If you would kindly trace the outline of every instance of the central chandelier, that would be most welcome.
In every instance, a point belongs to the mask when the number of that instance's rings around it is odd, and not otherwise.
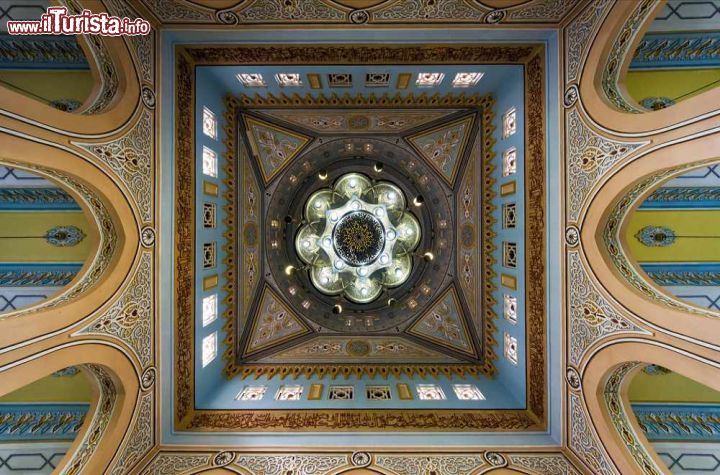
[[[387,181],[374,182],[364,174],[349,173],[339,177],[332,187],[320,189],[309,196],[304,207],[304,223],[299,229],[295,238],[295,248],[299,258],[309,266],[310,281],[319,291],[327,295],[343,295],[349,300],[356,303],[368,303],[378,298],[385,288],[400,286],[408,279],[413,266],[412,253],[420,241],[421,232],[419,223],[412,213],[406,210],[406,198],[399,187]]]

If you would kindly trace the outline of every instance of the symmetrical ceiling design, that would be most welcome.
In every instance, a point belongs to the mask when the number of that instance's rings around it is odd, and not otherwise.
[[[200,148],[225,149],[217,163],[223,195],[209,195],[205,183],[194,200],[198,214],[208,199],[222,203],[223,223],[198,233],[195,250],[206,249],[210,238],[221,252],[214,267],[205,254],[196,260],[195,271],[201,278],[194,303],[179,292],[178,353],[195,352],[195,360],[176,360],[176,416],[182,429],[230,430],[240,424],[250,430],[277,430],[289,427],[278,411],[287,410],[318,429],[341,430],[346,424],[321,412],[326,387],[335,388],[337,376],[350,379],[333,407],[352,418],[353,427],[373,428],[392,406],[439,407],[424,424],[442,429],[460,407],[469,427],[520,428],[525,431],[542,426],[545,413],[543,336],[545,332],[544,292],[534,291],[532,300],[525,302],[525,288],[543,285],[543,246],[531,248],[539,271],[524,284],[525,239],[543,242],[542,184],[524,205],[524,174],[543,166],[543,148],[529,158],[517,152],[511,177],[503,175],[502,155],[496,148],[519,150],[526,140],[542,145],[546,135],[537,120],[502,135],[502,113],[512,113],[525,122],[525,83],[542,87],[541,45],[518,45],[505,47],[413,48],[364,47],[363,56],[385,58],[381,66],[349,64],[343,80],[352,81],[353,93],[336,94],[333,84],[349,59],[346,47],[268,48],[187,47],[178,58],[177,127],[183,127],[190,91],[196,86],[195,110],[211,109],[215,117],[222,117],[217,136],[195,129]],[[367,302],[321,289],[313,281],[314,260],[333,255],[361,271],[336,248],[305,255],[314,245],[305,233],[321,217],[326,224],[316,230],[316,240],[344,222],[345,214],[333,217],[339,206],[367,206],[370,213],[395,213],[388,190],[394,190],[417,221],[417,243],[403,251],[410,263],[408,280],[387,287]],[[427,375],[444,376],[454,384],[480,384],[487,396],[458,401],[453,385],[437,392],[408,385]],[[387,70],[381,96],[357,82]],[[239,399],[259,383],[270,395],[254,400],[252,411]],[[218,320],[207,320],[201,300],[216,294]],[[504,313],[503,292],[521,301],[511,322]],[[525,214],[525,205],[536,218],[527,237],[516,231]],[[477,70],[479,83],[471,89],[453,79]],[[177,154],[182,168],[193,161],[191,149],[181,142]],[[180,222],[186,218],[186,188],[176,194]],[[502,217],[501,198],[514,202],[513,223]],[[404,232],[402,222],[378,220],[386,232]],[[448,53],[472,63],[439,66]],[[433,70],[434,90],[422,92],[426,70]],[[534,111],[546,110],[542,94],[532,93]],[[354,178],[357,189],[371,187],[374,198],[352,194]],[[224,97],[204,84],[223,84],[231,93]],[[369,399],[373,382],[386,389],[372,389],[373,397],[384,394],[385,403]],[[188,252],[191,242],[180,239],[178,257]],[[202,65],[196,78],[185,75],[191,64]],[[292,70],[277,64],[285,57],[293,57]],[[415,427],[415,419],[403,417],[398,426]],[[319,247],[339,245],[332,230],[329,244],[316,242]],[[195,167],[197,182],[209,182],[208,177]],[[333,193],[348,194],[348,200],[329,199]],[[194,284],[182,277],[179,288]],[[237,67],[226,66],[244,56]],[[513,191],[501,194],[500,184]],[[282,380],[292,374],[293,384]]]
[[[682,25],[695,12],[710,11],[696,32],[705,34],[718,11],[718,1],[488,0],[402,1],[144,0],[140,2],[71,0],[69,7],[153,20],[150,37],[84,38],[96,92],[81,112],[2,88],[1,169],[23,169],[49,178],[79,205],[88,225],[83,242],[93,243],[91,256],[60,296],[0,318],[0,395],[6,395],[71,365],[80,369],[95,389],[86,416],[65,456],[41,451],[63,473],[194,473],[226,471],[273,474],[334,473],[368,470],[391,474],[492,472],[498,469],[550,475],[660,473],[689,454],[672,450],[662,459],[647,441],[678,421],[692,418],[691,431],[718,431],[703,421],[718,416],[645,407],[635,418],[626,396],[627,383],[650,363],[719,390],[718,354],[720,329],[714,280],[698,299],[671,284],[678,270],[657,268],[628,252],[628,242],[647,253],[668,251],[699,229],[690,221],[632,221],[673,203],[672,213],[687,213],[690,202],[716,208],[715,190],[692,191],[666,180],[710,179],[717,167],[720,88],[629,110],[621,91],[633,54],[642,43],[636,66],[646,68],[665,31],[646,27],[656,13]],[[301,220],[296,204],[349,169],[392,177],[409,197],[422,196],[419,213],[424,231],[414,278],[371,310],[346,304],[339,314],[303,281],[304,270],[288,250]],[[444,137],[431,134],[473,115],[463,150],[447,148],[446,170],[420,151]],[[259,72],[272,79],[276,73],[300,73],[306,83],[296,88],[269,81],[265,92],[243,87],[234,74]],[[686,65],[705,61],[715,51],[668,34]],[[473,92],[453,89],[451,77],[480,70],[486,74]],[[216,137],[202,135],[202,105],[212,110],[218,120]],[[365,74],[390,74],[387,89],[371,96]],[[516,107],[517,135],[504,139],[501,117]],[[445,73],[445,81],[429,90],[415,81],[421,73]],[[329,77],[354,68],[352,87],[331,85]],[[716,277],[717,269],[702,269],[701,279]],[[38,54],[44,42],[22,42]],[[17,13],[3,6],[0,22]],[[315,90],[307,73],[321,78]],[[312,25],[300,33],[286,26]],[[5,446],[0,461],[10,467]]]
[[[427,131],[420,132],[407,138],[408,141],[422,157],[440,173],[452,187],[468,143],[474,120],[473,116],[468,116],[458,120]]]
[[[245,117],[249,145],[253,153],[257,157],[264,182],[268,183],[278,173],[309,143],[310,137],[297,133],[251,117]]]
[[[408,333],[460,352],[473,357],[477,357],[478,352],[470,335],[470,328],[463,315],[458,296],[454,288],[449,288],[438,300],[428,308],[427,312],[414,322],[408,329]]]
[[[426,355],[445,353],[446,359],[458,363],[492,364],[484,360],[483,325],[474,326],[468,307],[469,298],[456,290],[451,278],[443,277],[439,269],[448,268],[452,261],[453,231],[446,218],[452,218],[454,203],[442,195],[452,195],[453,178],[469,159],[467,143],[484,140],[474,123],[492,119],[491,102],[482,99],[478,106],[487,104],[487,109],[430,109],[433,114],[420,117],[414,109],[358,109],[352,113],[330,109],[330,117],[323,117],[321,108],[305,114],[302,108],[281,112],[289,127],[274,124],[278,111],[252,107],[237,110],[241,136],[248,138],[236,146],[246,148],[254,168],[268,185],[259,192],[261,209],[265,209],[265,271],[260,274],[265,282],[245,324],[235,323],[242,357],[230,365],[266,364],[279,349],[287,354],[289,341],[309,333],[316,335],[326,332],[350,333],[369,348],[371,344],[361,338],[395,337],[404,333],[419,340],[415,343],[427,345]],[[326,296],[309,279],[317,279],[314,266],[305,268],[297,253],[298,236],[308,229],[304,224],[315,219],[306,212],[309,201],[325,184],[347,179],[347,171],[357,172],[358,189],[392,183],[407,197],[404,201],[421,222],[416,232],[421,243],[410,258],[408,283],[388,288],[383,296],[365,304],[356,303],[361,295],[350,301],[342,295]],[[344,129],[333,135],[318,125],[344,116],[359,123],[372,124],[387,138],[380,143],[372,136],[344,135]],[[405,352],[385,352],[385,364],[402,364]],[[324,364],[333,365],[334,352],[325,352],[313,356],[315,363],[325,355]],[[428,227],[445,230],[447,237],[426,235]],[[325,335],[324,340],[340,347],[344,339]],[[348,185],[336,185],[331,193],[352,192]],[[492,309],[484,312],[486,324],[491,325]],[[442,296],[432,288],[438,285],[448,288]],[[423,254],[432,250],[432,261],[426,263]],[[294,352],[297,364],[308,363],[299,358],[302,352]],[[417,156],[423,157],[430,168],[420,166]],[[314,259],[326,258],[326,251],[318,251]],[[313,136],[313,128],[322,130],[324,134]],[[302,152],[302,147],[314,139],[314,144]],[[240,273],[240,282],[247,281],[248,274]],[[404,130],[413,131],[412,135],[397,135]],[[256,212],[240,207],[240,214]],[[422,201],[413,207],[412,201],[419,196]],[[477,239],[473,246],[488,247]],[[297,127],[293,122],[305,124],[312,128]],[[471,211],[480,220],[480,209]],[[242,254],[245,246],[240,241],[238,248]],[[247,103],[248,99],[240,98],[236,103]],[[262,114],[268,121],[255,119]],[[411,356],[417,363],[418,351]]]

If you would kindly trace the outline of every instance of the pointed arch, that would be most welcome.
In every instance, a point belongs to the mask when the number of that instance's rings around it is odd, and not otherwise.
[[[80,38],[79,43],[87,58],[94,81],[93,89],[85,103],[74,112],[65,112],[5,86],[0,87],[0,116],[17,119],[29,125],[37,126],[50,131],[66,132],[78,136],[101,136],[125,126],[141,103],[141,86],[139,76],[136,72],[130,51],[122,37],[105,37],[91,35],[86,38]],[[92,2],[91,9],[94,13],[108,12],[100,2]]]
[[[0,319],[0,348],[11,346],[35,338],[43,338],[58,332],[83,319],[105,303],[123,283],[134,260],[139,245],[138,226],[128,202],[113,181],[95,165],[58,146],[52,146],[22,137],[0,132],[3,149],[0,162],[27,169],[60,182],[72,197],[80,204],[88,220],[95,229],[98,245],[75,278],[61,295],[32,307],[4,315]]]
[[[89,473],[105,473],[130,424],[140,389],[139,378],[134,367],[121,350],[108,345],[90,341],[69,343],[43,350],[36,346],[36,352],[14,360],[7,354],[0,357],[0,396],[9,393],[58,370],[71,366],[79,366],[92,381],[94,397],[82,427],[67,453],[58,466],[57,473],[66,474]]]
[[[580,80],[579,89],[583,106],[594,121],[607,130],[632,135],[646,135],[674,129],[690,123],[713,120],[720,114],[716,106],[720,101],[720,88],[715,88],[685,100],[669,108],[653,111],[646,111],[630,100],[621,82],[617,84],[617,78],[623,79],[626,75],[633,53],[658,12],[665,3],[647,0],[641,2],[615,2],[589,48]],[[621,47],[627,52],[621,56],[613,57]],[[613,99],[608,97],[608,90],[612,90]]]
[[[720,148],[720,134],[708,134],[655,150],[633,161],[617,172],[598,190],[586,213],[581,231],[583,251],[601,285],[620,303],[655,329],[687,336],[698,341],[720,346],[720,319],[711,312],[704,311],[682,302],[660,289],[625,253],[617,237],[627,214],[636,208],[648,193],[652,192],[652,186],[665,178],[711,161],[717,160],[717,152]]]
[[[668,474],[666,467],[649,443],[632,412],[627,394],[628,384],[637,371],[647,364],[656,364],[683,375],[720,392],[720,364],[710,358],[676,348],[660,341],[613,341],[597,352],[586,366],[582,376],[583,394],[588,412],[600,439],[621,473]]]

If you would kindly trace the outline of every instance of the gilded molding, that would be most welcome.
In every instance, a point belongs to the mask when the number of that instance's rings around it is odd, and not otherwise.
[[[567,340],[568,362],[576,368],[580,368],[588,349],[603,338],[620,333],[632,333],[650,335],[651,333],[637,326],[625,318],[608,303],[601,295],[592,282],[578,251],[574,250],[567,253],[567,290],[569,295],[568,304],[568,314],[569,324]]]
[[[416,46],[409,48],[401,46],[324,46],[315,44],[309,45],[275,46],[188,46],[184,49],[196,64],[244,64],[248,65],[271,63],[278,60],[287,65],[298,64],[357,64],[359,59],[364,64],[427,64],[435,62],[464,64],[485,63],[525,62],[536,50],[538,45],[456,45]],[[410,102],[412,96],[399,96]],[[426,106],[415,101],[418,106]]]
[[[210,466],[211,454],[199,454],[184,452],[159,452],[151,461],[148,465],[143,468],[142,475],[175,475],[185,473],[192,470]]]
[[[141,35],[125,36],[124,38],[134,56],[136,70],[139,73],[141,80],[151,85],[154,83],[154,72],[155,67],[154,60],[154,49],[155,33],[152,29],[148,35]],[[141,17],[129,3],[124,0],[104,0],[109,12],[116,16],[129,18],[133,19]]]
[[[175,182],[176,186],[175,221],[175,308],[176,321],[175,340],[178,344],[174,351],[176,378],[175,383],[176,417],[179,422],[193,409],[194,379],[193,355],[194,335],[194,271],[195,195],[194,191],[195,173],[193,104],[194,100],[193,66],[184,54],[178,53],[176,59],[176,123],[175,127],[176,147],[176,169]]]
[[[526,71],[525,108],[526,112],[525,189],[526,208],[525,215],[525,257],[526,267],[525,271],[526,283],[526,307],[527,377],[528,385],[527,394],[528,408],[534,415],[544,421],[546,414],[547,393],[546,388],[546,356],[547,340],[546,323],[548,317],[546,311],[546,214],[545,205],[546,193],[545,184],[549,172],[546,168],[545,113],[547,105],[545,103],[545,51],[541,50],[527,62]]]
[[[587,124],[585,116],[575,107],[566,114],[566,141],[568,161],[567,165],[567,180],[568,200],[566,213],[568,221],[576,222],[580,219],[583,209],[595,186],[602,180],[604,175],[615,165],[640,148],[650,143],[649,141],[633,142],[621,142],[608,139],[597,133]]]
[[[152,252],[146,251],[141,253],[138,265],[134,270],[132,278],[119,299],[103,314],[73,336],[93,334],[100,335],[109,335],[117,338],[128,345],[140,363],[143,369],[149,366],[153,360],[153,308],[154,304],[153,281],[153,263]]]

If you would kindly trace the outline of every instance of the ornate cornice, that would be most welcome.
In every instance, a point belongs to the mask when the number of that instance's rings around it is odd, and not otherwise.
[[[443,430],[470,431],[487,428],[493,430],[541,430],[545,427],[546,399],[545,246],[536,244],[545,242],[545,115],[544,52],[539,45],[429,47],[314,47],[186,47],[177,50],[176,168],[177,200],[176,207],[176,313],[178,320],[176,326],[176,427],[199,431],[244,430],[276,431],[289,430],[380,430]],[[528,376],[527,410],[494,410],[410,411],[404,412],[375,410],[305,411],[267,411],[195,410],[194,405],[194,373],[192,356],[194,325],[192,243],[193,236],[194,156],[191,134],[186,133],[193,128],[192,113],[194,64],[263,63],[347,63],[418,62],[449,63],[458,62],[519,62],[526,65],[526,143],[527,217],[528,265],[526,280],[533,283],[527,288]],[[234,119],[238,107],[383,107],[484,106],[488,99],[478,95],[423,96],[339,97],[286,96],[265,98],[245,96],[227,100],[226,118]],[[492,366],[481,367],[470,365],[438,365],[403,368],[340,365],[324,370],[330,374],[430,374],[445,375],[492,371]],[[234,338],[229,331],[226,342],[230,348],[225,356],[229,375],[294,375],[315,374],[320,365],[283,365],[270,371],[258,365],[240,367],[230,359]],[[488,173],[493,171],[492,126],[483,124],[483,172]],[[495,328],[489,318],[485,324],[485,357],[494,358],[492,334]],[[487,304],[494,304],[494,282],[485,274],[484,298]],[[236,131],[228,131],[228,149],[235,150]],[[491,200],[493,195],[486,182],[483,200]],[[484,107],[484,112],[488,125],[492,117],[491,107]],[[227,319],[225,330],[233,330],[234,324]],[[227,185],[238,176],[228,173]],[[489,207],[483,210],[483,218],[493,211]],[[236,273],[231,269],[225,277],[229,280]],[[224,283],[227,293],[233,285]],[[225,301],[235,298],[228,293]],[[226,237],[236,235],[236,231],[231,231]],[[225,158],[232,160],[233,152]]]

